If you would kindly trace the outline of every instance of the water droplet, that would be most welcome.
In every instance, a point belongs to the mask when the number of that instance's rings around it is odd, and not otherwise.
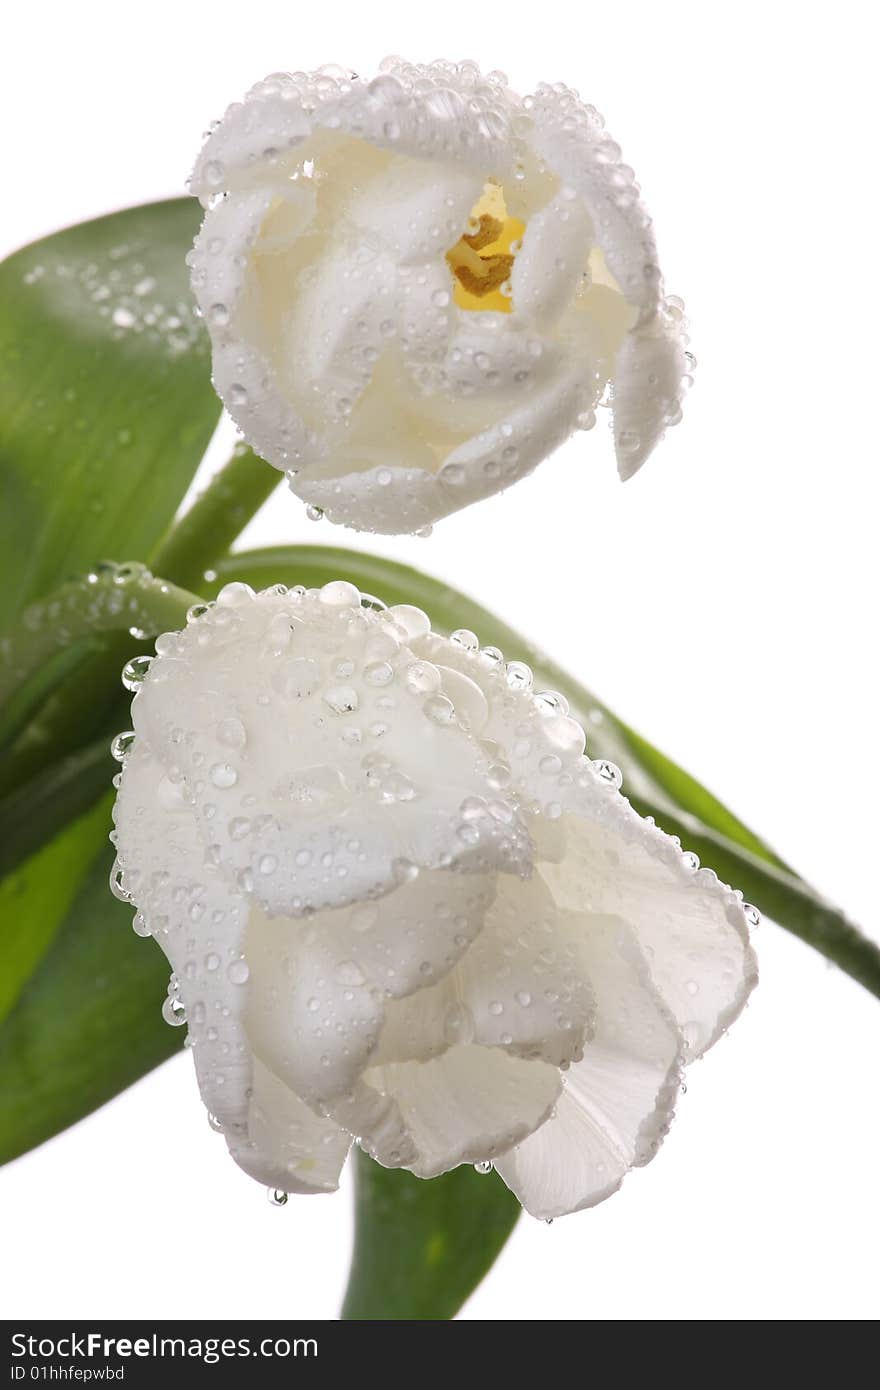
[[[328,688],[323,695],[324,702],[335,714],[344,714],[351,713],[357,710],[359,705],[359,696],[353,687],[345,685],[339,685]]]
[[[238,985],[244,985],[248,981],[250,973],[248,965],[246,961],[242,959],[236,959],[231,962],[227,968],[227,976],[231,983]]]
[[[363,972],[356,962],[349,960],[343,960],[336,966],[335,973],[338,982],[346,986],[357,987],[364,983],[365,977]]]
[[[132,928],[136,935],[143,938],[148,937],[152,934],[150,927],[142,912],[137,912],[133,919]]]
[[[481,1175],[487,1175],[493,1171],[493,1164],[491,1160],[485,1160],[474,1164],[474,1168],[475,1172]]]
[[[169,994],[164,1001],[161,1010],[163,1019],[172,1026],[180,1026],[186,1023],[186,1010],[183,1003],[176,994]]]
[[[592,767],[602,781],[615,788],[620,788],[623,780],[622,774],[620,770],[616,765],[609,761],[604,759],[593,761]]]
[[[230,763],[217,763],[212,766],[209,776],[212,784],[216,787],[222,789],[228,789],[235,785],[238,780],[238,772]]]
[[[146,677],[153,659],[151,656],[143,655],[130,659],[123,668],[121,678],[123,686],[130,691],[137,690]]]
[[[531,688],[533,677],[531,669],[524,663],[519,661],[511,661],[507,663],[506,678],[508,687],[515,691],[524,691]]]
[[[444,466],[440,472],[439,477],[441,482],[453,487],[459,487],[465,480],[465,471],[461,464],[449,463]]]
[[[329,607],[338,608],[352,607],[356,608],[360,606],[360,593],[356,586],[346,581],[333,581],[324,585],[319,592],[319,598],[321,603]]]
[[[110,751],[113,758],[120,762],[124,762],[126,757],[133,747],[135,739],[135,735],[133,731],[129,730],[117,734],[112,741],[110,747]]]
[[[222,303],[215,303],[209,307],[207,314],[207,318],[210,324],[217,327],[226,327],[230,322],[230,313],[226,305]]]
[[[216,1115],[211,1112],[208,1112],[207,1119],[209,1126],[214,1132],[223,1133],[224,1127],[222,1122]]]
[[[276,1207],[283,1207],[288,1203],[289,1197],[288,1193],[280,1189],[270,1189],[267,1189],[267,1197],[270,1204]]]
[[[453,704],[446,696],[437,694],[429,696],[425,701],[422,708],[426,716],[434,722],[443,725],[451,724],[455,717],[455,709]]]
[[[430,663],[421,661],[415,661],[406,669],[404,680],[407,689],[414,694],[432,694],[437,692],[440,688],[442,681],[441,675],[437,667]]]
[[[382,687],[391,683],[394,678],[394,669],[388,662],[380,661],[367,666],[363,673],[365,681],[370,685]]]
[[[419,866],[411,861],[404,858],[393,860],[392,867],[392,873],[396,882],[400,884],[414,881],[418,876],[420,871]]]
[[[761,915],[758,909],[747,903],[743,903],[743,912],[749,926],[753,929],[759,928],[761,922]]]

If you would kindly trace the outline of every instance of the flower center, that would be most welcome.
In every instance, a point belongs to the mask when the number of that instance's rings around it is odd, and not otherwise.
[[[512,312],[510,277],[516,253],[519,249],[526,224],[508,215],[503,189],[499,183],[490,180],[471,212],[467,230],[445,255],[455,280],[454,301],[461,308],[474,311]]]

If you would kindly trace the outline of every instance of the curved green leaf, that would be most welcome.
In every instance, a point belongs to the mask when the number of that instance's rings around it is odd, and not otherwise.
[[[105,798],[103,803],[68,823],[56,837],[0,882],[0,957],[2,964],[0,975],[0,1023],[5,1019],[51,945],[56,933],[64,921],[91,864],[105,842],[109,827],[109,801]]]
[[[10,794],[0,799],[0,879],[13,874],[42,847],[51,848],[67,827],[91,808],[107,789],[118,766],[111,757],[108,738],[102,737],[95,742],[62,758],[47,770]],[[0,884],[0,900],[5,888]]]
[[[141,562],[119,565],[104,562],[97,571],[64,584],[28,608],[22,619],[9,627],[0,650],[0,737],[2,741],[5,707],[12,697],[45,669],[47,664],[70,645],[77,646],[85,639],[118,631],[158,632],[181,624],[196,596],[154,576]]]
[[[109,845],[93,861],[49,950],[0,1029],[0,1163],[8,1161],[47,1139],[127,1087],[183,1045],[182,1031],[165,1025],[160,1012],[168,978],[168,965],[156,944],[137,938],[131,929],[132,909],[112,896],[107,886],[115,852]],[[110,824],[108,804],[103,803],[99,840],[105,841]]]
[[[194,315],[185,260],[202,215],[194,199],[182,199],[140,206],[67,229],[18,251],[0,265],[0,625],[2,630],[28,603],[105,556],[147,559],[177,509],[219,417],[220,406],[210,383],[210,365],[205,333]]]
[[[354,1252],[342,1317],[349,1320],[451,1319],[490,1268],[517,1221],[520,1205],[496,1174],[480,1175],[467,1165],[430,1181],[422,1180],[405,1171],[385,1169],[359,1152],[356,1161],[356,1220]]]

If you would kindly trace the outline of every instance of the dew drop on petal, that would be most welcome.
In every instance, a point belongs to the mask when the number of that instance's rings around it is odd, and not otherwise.
[[[162,1004],[162,1016],[166,1022],[172,1026],[182,1026],[186,1021],[186,1009],[181,1000],[174,994],[169,994]]]
[[[123,686],[130,691],[136,691],[146,677],[153,659],[152,657],[145,655],[132,658],[123,668],[121,677]]]
[[[113,758],[122,763],[133,746],[135,739],[135,735],[133,731],[125,731],[116,735],[112,741],[110,747],[110,751]]]
[[[238,772],[230,763],[215,763],[210,770],[210,782],[219,789],[228,789],[234,786],[238,780]]]
[[[622,774],[620,770],[616,765],[609,761],[604,759],[594,761],[592,765],[596,773],[602,781],[615,788],[620,788],[623,780]]]
[[[231,962],[227,968],[227,976],[231,983],[238,985],[244,985],[248,981],[250,974],[249,968],[246,961],[242,959],[236,959]]]

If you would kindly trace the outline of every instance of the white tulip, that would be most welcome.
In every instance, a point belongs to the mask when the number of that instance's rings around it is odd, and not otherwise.
[[[669,424],[676,423],[690,368],[681,301],[664,296],[652,227],[632,175],[597,112],[560,84],[520,100],[497,72],[484,77],[472,62],[416,66],[392,58],[370,83],[339,69],[270,76],[228,111],[206,140],[190,183],[207,210],[190,260],[194,291],[212,339],[214,385],[255,452],[288,475],[294,492],[329,519],[362,531],[415,532],[469,503],[495,493],[525,475],[574,431],[594,424],[594,410],[609,386],[618,466],[624,479],[636,472]]]
[[[757,976],[743,901],[634,810],[618,789],[616,771],[584,756],[585,736],[560,697],[534,694],[529,670],[462,631],[443,639],[415,607],[382,607],[342,581],[311,591],[226,586],[215,604],[192,611],[186,631],[160,636],[155,660],[128,668],[135,736],[116,746],[124,765],[117,782],[115,892],[137,905],[136,931],[154,935],[174,970],[164,1013],[171,1023],[186,1019],[203,1100],[240,1167],[271,1188],[298,1193],[333,1190],[353,1137],[380,1163],[430,1177],[464,1163],[493,1164],[527,1209],[543,1219],[591,1205],[615,1191],[628,1169],[652,1158],[671,1120],[684,1066],[711,1045],[738,1015]]]

